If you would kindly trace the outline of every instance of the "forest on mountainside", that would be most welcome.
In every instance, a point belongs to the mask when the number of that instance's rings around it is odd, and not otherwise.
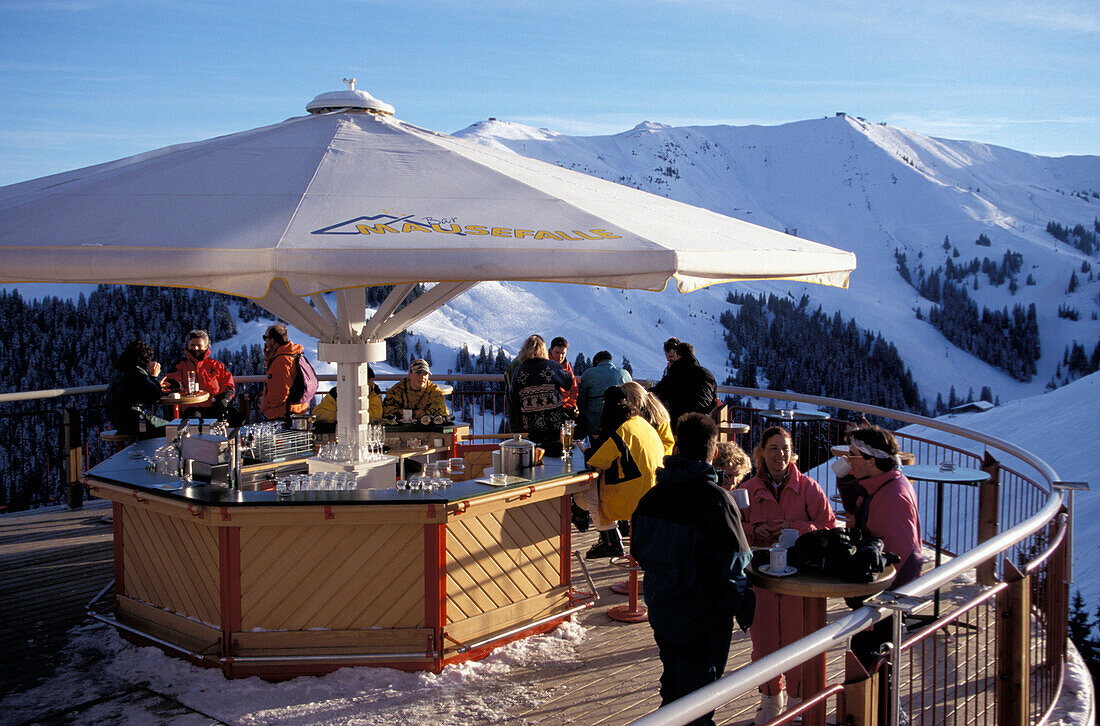
[[[107,384],[118,354],[136,337],[150,344],[165,371],[183,355],[186,333],[195,328],[207,330],[213,345],[237,336],[237,323],[263,319],[275,322],[275,316],[248,300],[212,292],[179,288],[101,285],[88,295],[81,294],[75,299],[52,297],[27,301],[16,291],[0,290],[0,323],[8,333],[8,344],[0,349],[0,393]],[[62,457],[61,408],[70,407],[78,413],[85,429],[98,428],[103,422],[103,393],[62,398],[0,404],[0,506],[12,512],[56,500],[61,494]],[[216,356],[235,376],[262,375],[265,371],[262,346],[259,340],[233,350],[218,350]],[[407,336],[402,333],[387,340],[387,359],[401,366],[407,365]],[[376,307],[394,286],[367,287],[366,304]],[[419,284],[401,305],[408,304],[425,290]],[[262,387],[252,383],[250,393],[255,397]],[[238,396],[247,386],[237,385]]]
[[[100,286],[88,295],[80,294],[76,300],[53,297],[27,301],[16,291],[0,290],[0,323],[8,334],[7,346],[0,347],[0,392],[15,392],[106,384],[121,350],[137,337],[151,345],[165,370],[182,356],[186,333],[198,327],[207,330],[213,344],[237,335],[236,320],[248,321],[272,315],[248,301],[205,291],[137,286]],[[61,497],[63,449],[61,419],[61,407],[72,407],[86,428],[102,425],[103,393],[61,398],[0,404],[0,505],[14,512]],[[263,374],[262,346],[257,343],[229,352],[220,350],[217,356],[235,375]]]
[[[852,319],[844,320],[839,312],[829,315],[819,306],[811,311],[809,296],[799,298],[730,293],[726,300],[738,309],[723,312],[720,317],[729,353],[727,365],[737,372],[723,381],[726,385],[767,388],[860,401],[874,405],[923,414],[927,411],[911,372],[901,359],[896,347],[879,334],[860,329]]]

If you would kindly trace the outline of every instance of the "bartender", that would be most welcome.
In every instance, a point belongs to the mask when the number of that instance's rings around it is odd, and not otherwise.
[[[404,410],[411,410],[413,419],[417,420],[424,416],[445,416],[449,414],[444,395],[437,385],[429,380],[431,372],[428,363],[423,359],[415,359],[410,365],[408,375],[396,383],[388,390],[383,403],[383,416],[402,420]]]

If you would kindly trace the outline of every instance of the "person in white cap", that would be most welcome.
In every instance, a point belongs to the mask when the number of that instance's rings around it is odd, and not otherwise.
[[[396,383],[389,389],[383,402],[383,416],[391,416],[401,419],[403,410],[412,410],[414,419],[418,419],[424,415],[435,416],[445,416],[449,414],[443,394],[437,385],[430,381],[430,367],[424,359],[416,359],[410,364],[408,376]]]

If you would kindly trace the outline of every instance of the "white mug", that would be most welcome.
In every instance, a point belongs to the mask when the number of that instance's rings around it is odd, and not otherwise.
[[[770,569],[774,572],[781,572],[786,570],[787,564],[787,549],[781,546],[775,545],[769,549],[769,561]]]
[[[778,544],[784,548],[793,547],[799,536],[798,530],[794,529],[782,529],[778,539]]]

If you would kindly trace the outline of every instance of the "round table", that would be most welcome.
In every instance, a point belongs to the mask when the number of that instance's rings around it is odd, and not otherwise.
[[[781,577],[766,574],[751,566],[747,571],[749,582],[756,587],[780,594],[807,598],[805,632],[813,632],[825,626],[826,618],[827,598],[840,598],[870,596],[886,589],[895,576],[895,569],[891,564],[873,581],[864,583],[843,581],[832,578],[799,573]],[[804,699],[824,690],[826,657],[824,652],[803,664]],[[825,722],[825,706],[823,702],[804,714],[804,723],[808,726],[823,726]]]
[[[909,465],[900,467],[901,472],[910,480],[936,483],[936,515],[934,536],[935,550],[935,567],[939,566],[941,562],[942,542],[943,490],[946,483],[969,485],[973,486],[989,479],[991,474],[980,469],[960,467],[945,469],[938,465]],[[940,610],[940,593],[938,588],[934,595],[933,619],[938,619]]]
[[[797,422],[801,423],[816,422],[823,422],[830,418],[829,414],[820,411],[789,409],[769,409],[765,410],[757,410],[756,413],[765,421],[781,423],[784,422]]]
[[[719,425],[719,436],[741,435],[749,432],[751,428],[750,425],[742,423],[724,423]]]
[[[180,394],[178,398],[170,394],[166,395],[161,398],[161,403],[167,405],[189,406],[205,402],[211,397],[208,391],[199,391],[198,393],[192,394]]]

